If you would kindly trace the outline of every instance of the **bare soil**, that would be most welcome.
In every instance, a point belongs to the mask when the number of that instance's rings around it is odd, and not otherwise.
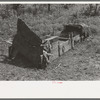
[[[93,36],[95,37],[90,37],[83,42],[82,43],[78,43],[75,47],[74,50],[70,50],[60,57],[53,61],[46,67],[48,68],[42,69],[38,69],[34,67],[36,66],[31,66],[29,62],[24,59],[24,57],[15,61],[9,61],[7,57],[8,57],[8,49],[9,45],[1,40],[0,41],[0,80],[18,80],[25,81],[29,80],[34,81],[40,80],[38,81],[45,80],[51,80],[72,81],[89,80],[99,80],[100,78],[100,36]]]

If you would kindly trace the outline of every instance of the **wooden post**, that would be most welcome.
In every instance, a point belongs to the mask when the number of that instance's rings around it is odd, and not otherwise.
[[[72,49],[74,49],[74,39],[73,34],[75,33],[72,33]]]
[[[58,57],[60,57],[60,44],[58,40]]]
[[[65,51],[65,47],[63,46],[62,46],[62,51],[63,55]]]
[[[70,39],[71,45],[71,49],[74,49],[74,41],[73,36],[73,32],[71,32],[70,35]]]
[[[11,59],[11,58],[12,46],[10,46],[9,49],[9,59]]]

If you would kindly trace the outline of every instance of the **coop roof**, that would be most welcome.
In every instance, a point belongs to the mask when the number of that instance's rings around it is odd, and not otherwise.
[[[23,36],[23,39],[27,41],[30,45],[37,46],[41,45],[42,43],[42,42],[41,38],[32,31],[25,23],[25,22],[18,18],[17,25],[17,34],[21,36],[22,38]]]

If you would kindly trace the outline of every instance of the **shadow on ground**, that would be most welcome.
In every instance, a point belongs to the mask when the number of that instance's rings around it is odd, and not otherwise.
[[[24,57],[25,56],[19,55],[13,60],[11,60],[7,57],[9,56],[4,55],[0,55],[0,63],[6,64],[13,65],[17,67],[25,68],[36,69],[43,69],[39,67],[39,68],[36,67],[32,65],[33,64]]]

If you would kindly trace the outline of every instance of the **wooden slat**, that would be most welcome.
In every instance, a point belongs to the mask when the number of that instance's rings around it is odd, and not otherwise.
[[[58,43],[59,41],[60,47],[60,55],[61,55],[65,52],[66,52],[70,49],[71,49],[70,43],[69,42],[71,41],[67,40],[69,41],[60,41],[60,40],[56,42],[53,44],[52,45],[53,49],[52,47],[51,53],[54,55],[50,57],[50,61],[52,61],[57,58],[59,57],[58,52]],[[63,53],[63,51],[62,49],[63,49],[63,46],[65,48]]]
[[[50,45],[52,45],[51,54],[52,52],[53,56],[50,56],[50,61],[54,61],[53,60],[58,58],[59,57],[58,52],[58,43],[59,41],[60,47],[60,55],[64,54],[66,52],[71,49],[71,42],[69,38],[67,41],[58,40],[58,41],[54,42]],[[74,37],[73,38],[74,41],[79,41],[80,40],[80,36],[79,35],[77,35]],[[63,49],[64,47],[64,51],[63,53]]]

